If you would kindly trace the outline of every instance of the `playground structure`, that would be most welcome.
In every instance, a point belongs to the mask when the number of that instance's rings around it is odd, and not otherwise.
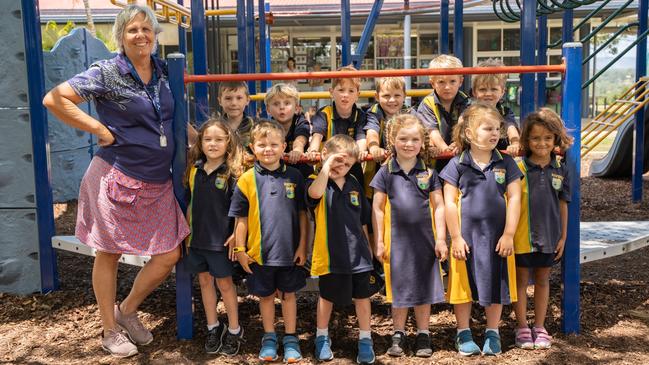
[[[174,127],[177,146],[184,146],[186,142],[187,105],[184,84],[196,81],[196,119],[200,124],[209,114],[207,104],[207,86],[203,83],[227,80],[243,80],[251,82],[251,93],[256,93],[254,80],[265,80],[261,84],[261,93],[267,89],[269,80],[279,80],[313,78],[329,78],[340,73],[331,72],[284,74],[267,74],[269,43],[260,41],[259,60],[259,73],[255,73],[254,34],[254,1],[237,1],[236,13],[239,30],[239,49],[248,51],[240,62],[240,75],[207,75],[205,28],[205,12],[202,1],[192,0],[190,23],[179,26],[182,53],[185,27],[191,25],[193,33],[194,65],[195,75],[185,76],[186,65],[182,54],[173,54],[168,57],[170,69],[170,83],[176,104]],[[41,290],[45,292],[58,289],[56,263],[52,245],[67,245],[69,250],[84,251],[75,243],[60,237],[54,239],[51,190],[48,173],[46,116],[40,102],[44,93],[41,48],[37,7],[31,1],[22,0],[22,14],[29,95],[29,109],[31,117],[36,210],[38,231]],[[522,72],[522,116],[544,104],[541,89],[545,88],[545,71],[561,72],[563,76],[561,113],[567,127],[575,131],[581,131],[582,43],[571,43],[573,31],[572,13],[570,9],[563,10],[564,29],[563,40],[564,65],[544,66],[543,47],[538,49],[540,63],[535,61],[536,8],[542,0],[523,0],[519,15],[521,20],[521,67],[503,67],[489,72],[509,73]],[[579,204],[570,204],[569,230],[562,270],[563,288],[563,319],[562,328],[564,332],[579,332],[579,283],[580,237]],[[184,269],[182,261],[176,267],[178,338],[192,338],[191,279]],[[371,11],[356,55],[351,55],[349,23],[350,12],[349,1],[342,1],[343,47],[343,64],[360,62],[363,58],[363,39],[369,38],[383,1],[376,1]],[[637,79],[641,80],[646,71],[646,44],[647,26],[647,0],[641,0],[638,14]],[[634,146],[636,153],[633,171],[633,201],[642,199],[641,181],[643,169],[643,138],[636,138]],[[416,76],[449,73],[436,70],[405,70],[359,71],[355,75],[364,77],[387,76]],[[181,202],[184,191],[179,183],[185,162],[185,150],[179,147],[174,156],[174,183],[177,196]],[[581,139],[577,135],[576,144],[567,152],[567,163],[574,176],[580,176]],[[260,39],[269,40],[269,27],[265,22],[268,5],[259,0],[259,25]],[[443,18],[441,39],[448,51],[448,0],[441,0],[440,12]],[[644,136],[644,107],[634,111],[636,134]],[[543,35],[544,12],[539,12],[539,41],[542,46],[547,43],[547,34]],[[454,19],[456,26],[462,23],[462,1],[456,1]],[[593,2],[572,0],[560,2],[552,0],[554,12],[562,8],[556,3],[577,5]],[[468,74],[488,71],[474,68],[453,69],[453,74]],[[186,22],[184,13],[170,13],[158,8],[160,14]],[[573,201],[580,201],[579,182],[577,178],[573,182]],[[455,32],[456,55],[461,55],[462,33]],[[146,258],[125,258],[124,262],[140,265],[146,263]],[[624,252],[648,243],[640,240],[638,245],[625,247]],[[590,257],[597,257],[597,252],[589,252]],[[511,5],[505,1],[506,6],[511,10]],[[542,97],[535,98],[535,91]],[[158,4],[164,1],[149,1]]]

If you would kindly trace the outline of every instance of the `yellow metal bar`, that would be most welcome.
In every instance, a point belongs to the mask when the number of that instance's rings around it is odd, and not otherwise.
[[[610,106],[593,118],[593,120],[603,120],[607,119],[623,105],[617,105],[616,103],[612,103]],[[625,91],[626,92],[617,99],[625,99],[632,90],[637,90],[637,88],[640,83],[640,80],[633,85]],[[582,136],[595,126],[588,123],[582,130]],[[608,113],[608,116],[604,116]]]
[[[331,97],[330,93],[325,91],[321,91],[319,92],[299,92],[300,99],[330,99]],[[432,89],[412,89],[407,91],[406,95],[412,97],[423,97],[432,93]],[[375,97],[375,90],[361,90],[359,98],[371,98]],[[266,93],[259,93],[249,97],[254,101],[263,101],[265,97]]]
[[[214,9],[206,10],[205,13],[206,16],[213,16],[232,15],[236,15],[237,13],[236,8],[232,8],[234,9]]]
[[[155,12],[157,19],[163,20],[172,24],[176,24],[184,28],[191,28],[191,12],[189,9],[169,0],[147,0],[147,5]]]

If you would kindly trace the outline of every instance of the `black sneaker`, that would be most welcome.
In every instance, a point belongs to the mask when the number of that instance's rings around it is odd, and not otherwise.
[[[392,339],[392,346],[388,349],[387,354],[396,357],[400,357],[405,355],[406,341],[406,335],[402,332],[398,331],[393,334]]]
[[[205,349],[206,353],[211,354],[216,354],[221,350],[222,346],[222,339],[223,335],[226,330],[225,325],[221,322],[218,326],[210,330],[208,330],[206,338]]]
[[[223,341],[222,347],[220,353],[229,356],[233,356],[237,355],[241,344],[243,341],[244,330],[241,326],[238,334],[234,334],[230,333],[230,331],[226,329],[223,338],[222,343]]]
[[[432,356],[432,348],[430,335],[425,333],[420,333],[416,336],[415,343],[415,356],[420,357],[428,357]]]

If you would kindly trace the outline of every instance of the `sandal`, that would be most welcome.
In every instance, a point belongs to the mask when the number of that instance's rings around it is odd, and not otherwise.
[[[541,327],[533,327],[534,345],[534,349],[548,349],[551,347],[551,343],[552,337],[548,333],[545,328]]]
[[[528,326],[523,328],[519,328],[515,330],[515,345],[522,349],[534,349],[535,345],[531,330]]]

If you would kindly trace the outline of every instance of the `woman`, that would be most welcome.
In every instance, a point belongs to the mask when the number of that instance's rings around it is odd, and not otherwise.
[[[131,4],[118,13],[113,29],[113,36],[121,51],[115,58],[94,63],[89,69],[52,89],[44,98],[43,104],[64,123],[97,136],[100,147],[81,181],[75,237],[96,250],[92,277],[94,293],[99,307],[103,328],[102,347],[116,357],[127,357],[137,354],[137,345],[147,345],[154,338],[138,319],[137,308],[147,296],[165,280],[180,257],[179,243],[188,235],[189,230],[173,194],[170,170],[174,148],[172,125],[174,105],[167,78],[166,63],[153,56],[160,27],[153,12],[149,8]],[[118,260],[122,254],[147,255],[152,258],[139,272],[127,297],[116,305],[116,289]],[[95,102],[99,121],[82,111],[76,104],[91,100]]]

